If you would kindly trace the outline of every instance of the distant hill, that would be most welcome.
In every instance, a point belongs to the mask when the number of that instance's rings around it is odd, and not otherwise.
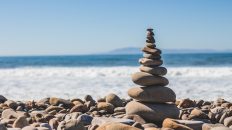
[[[190,49],[162,49],[162,52],[165,53],[223,53],[221,52],[228,53],[232,53],[232,50],[218,50],[204,49],[200,50]],[[121,48],[117,49],[104,53],[105,54],[113,54],[111,55],[120,54],[141,54],[142,52],[141,53],[141,48],[131,47],[127,47],[125,48]]]

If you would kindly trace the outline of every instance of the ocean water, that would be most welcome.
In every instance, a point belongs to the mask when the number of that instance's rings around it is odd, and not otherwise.
[[[8,98],[16,100],[23,100],[40,99],[46,97],[53,96],[65,98],[83,98],[86,94],[90,94],[95,98],[102,97],[110,93],[115,93],[122,97],[127,98],[127,90],[135,85],[131,80],[131,75],[139,70],[138,59],[143,55],[84,55],[80,56],[42,56],[0,57],[0,94],[5,96]],[[170,82],[168,86],[176,92],[177,98],[186,98],[197,99],[214,100],[219,97],[232,101],[231,91],[232,87],[232,53],[213,53],[209,54],[166,54],[162,55],[164,62],[164,66],[168,69],[168,73],[166,76]]]

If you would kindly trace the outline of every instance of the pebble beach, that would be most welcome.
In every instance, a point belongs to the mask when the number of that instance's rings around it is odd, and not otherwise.
[[[22,101],[8,99],[4,95],[0,95],[0,111],[1,115],[0,122],[0,130],[232,130],[232,102],[221,98],[214,100],[183,98],[177,98],[178,93],[173,89],[167,75],[168,69],[164,66],[164,62],[161,55],[163,51],[156,47],[154,36],[153,29],[149,28],[147,30],[146,44],[141,50],[143,53],[143,57],[138,60],[140,66],[137,72],[135,71],[131,76],[133,87],[129,87],[126,91],[127,96],[122,96],[114,92],[100,90],[107,94],[98,98],[93,97],[93,95],[85,95],[83,98],[79,97],[69,98],[69,99],[60,97],[59,95],[65,95],[65,92],[61,91],[62,89],[57,88],[54,90],[60,93],[55,96],[47,96],[49,97],[36,100],[26,100]],[[43,91],[47,91],[45,89],[38,93],[34,87],[34,91],[39,95],[43,95]],[[84,94],[87,89],[86,87],[84,91],[79,89],[80,93]],[[194,88],[186,94],[192,95]],[[94,92],[98,90],[91,87],[90,90]],[[176,76],[180,76],[185,75],[180,73],[176,73]],[[76,73],[81,77],[84,73]],[[68,74],[74,80],[76,79],[72,75]],[[230,84],[224,85],[229,88]],[[67,89],[72,91],[76,88],[71,89]],[[59,77],[59,74],[54,74],[58,77]],[[191,79],[185,82],[191,82]],[[125,78],[124,80],[128,82]]]

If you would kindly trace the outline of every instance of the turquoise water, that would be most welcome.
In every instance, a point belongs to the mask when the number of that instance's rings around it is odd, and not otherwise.
[[[30,67],[76,67],[93,66],[91,67],[98,66],[106,67],[115,66],[138,66],[138,59],[142,57],[141,55],[77,55],[75,56],[31,56],[9,57],[0,57],[0,68],[7,68]],[[162,55],[164,61],[164,65],[167,66],[175,67],[184,66],[232,66],[232,53],[211,53],[207,54],[166,54]]]

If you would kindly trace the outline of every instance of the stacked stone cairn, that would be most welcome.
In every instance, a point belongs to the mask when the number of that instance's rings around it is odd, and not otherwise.
[[[144,52],[143,57],[138,61],[141,65],[140,72],[135,73],[131,76],[134,83],[141,86],[134,87],[128,90],[128,95],[135,100],[130,102],[126,105],[126,114],[131,115],[135,114],[140,116],[148,122],[157,123],[162,122],[166,118],[178,118],[179,110],[174,103],[176,100],[176,96],[173,90],[165,86],[169,84],[169,80],[163,77],[167,72],[167,68],[160,66],[164,63],[161,59],[161,50],[157,49],[155,43],[154,34],[152,28],[147,28],[147,38],[145,47],[141,50]]]

